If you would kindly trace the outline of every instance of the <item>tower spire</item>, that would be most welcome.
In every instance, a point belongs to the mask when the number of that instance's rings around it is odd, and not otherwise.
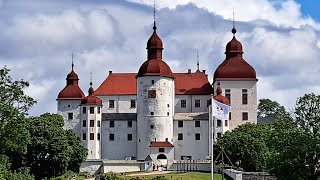
[[[90,86],[91,88],[93,83],[92,82],[92,72],[90,72]]]
[[[74,61],[73,63],[74,57],[73,51],[72,53],[72,62],[71,67],[72,65],[72,72],[74,67]]]
[[[234,7],[233,9],[233,26],[232,31],[234,38],[235,36],[235,35],[237,31],[235,27],[235,16]]]
[[[199,52],[197,48],[197,69],[199,72]]]
[[[154,19],[154,23],[153,28],[155,32],[157,28],[156,25],[156,14],[155,10],[156,10],[155,4],[155,0],[154,1],[154,9],[153,7],[154,13],[153,11]]]

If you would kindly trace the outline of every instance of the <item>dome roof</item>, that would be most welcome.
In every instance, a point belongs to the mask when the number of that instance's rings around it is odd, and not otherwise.
[[[156,30],[157,28],[154,21],[153,31],[154,29],[153,33],[149,39],[147,43],[147,48],[148,52],[147,61],[146,61],[142,64],[136,77],[149,76],[161,76],[174,78],[174,77],[170,68],[162,59],[162,56],[163,44],[159,36],[157,35]]]
[[[84,93],[82,91],[79,87],[78,85],[68,85],[58,94],[58,98],[56,99],[81,99],[85,97]]]
[[[137,77],[148,76],[160,76],[169,77],[173,78],[173,76],[172,72],[170,68],[164,61],[155,59],[151,59],[144,62],[141,66],[137,75]]]
[[[227,105],[230,105],[230,102],[228,98],[222,95],[222,90],[220,86],[220,85],[219,81],[217,84],[217,88],[216,90],[217,96],[216,94],[213,98],[219,102]]]
[[[98,105],[102,106],[102,100],[94,95],[93,92],[94,94],[94,90],[92,86],[92,82],[90,82],[90,87],[88,91],[89,93],[89,95],[81,100],[81,104],[84,105]]]
[[[231,41],[228,42],[226,46],[226,59],[219,65],[214,74],[214,80],[229,80],[227,79],[234,80],[256,80],[256,73],[253,67],[244,60],[242,56],[243,52],[243,48],[241,42],[238,41],[235,36],[236,31],[235,27],[234,29],[233,27],[232,32],[234,35]]]
[[[73,71],[73,62],[72,65],[72,69],[70,73],[68,74],[66,79],[67,83],[65,87],[58,95],[57,99],[81,99],[85,97],[84,93],[82,91],[78,85],[78,83],[79,79],[77,74]]]

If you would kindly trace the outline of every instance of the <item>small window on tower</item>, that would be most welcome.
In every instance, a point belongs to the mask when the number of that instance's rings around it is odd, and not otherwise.
[[[229,112],[229,120],[231,120],[231,112]]]
[[[114,108],[115,107],[114,102],[114,100],[109,100],[109,108]]]
[[[136,108],[136,100],[131,100],[130,103],[130,108]]]
[[[195,140],[200,140],[200,133],[196,133],[195,136]]]
[[[86,140],[86,133],[83,133],[82,135],[82,139],[85,140]]]
[[[242,104],[244,105],[248,104],[248,94],[247,89],[242,89]]]
[[[94,140],[94,133],[90,133],[90,140]]]
[[[109,141],[114,141],[114,134],[109,134]]]
[[[98,119],[97,123],[97,127],[100,127],[101,125],[101,123]]]
[[[186,108],[186,100],[181,100],[181,108]]]
[[[178,121],[178,127],[183,127],[183,121]]]
[[[99,106],[97,109],[97,113],[100,114],[101,110],[101,108]]]
[[[225,120],[225,127],[229,126],[228,125],[228,120]]]
[[[128,141],[132,141],[132,134],[127,134],[127,139]]]
[[[154,84],[154,80],[151,80],[151,84]]]
[[[90,120],[90,127],[94,127],[94,120]]]
[[[98,133],[97,136],[97,140],[100,141],[100,133]]]
[[[154,129],[154,125],[150,125],[150,129]]]
[[[200,107],[200,100],[195,100],[195,107]]]
[[[248,120],[248,112],[243,112],[242,115],[242,120]]]
[[[200,121],[195,121],[195,127],[200,127]]]
[[[90,114],[94,114],[94,107],[90,107]]]
[[[211,99],[207,100],[207,106],[208,108],[211,104]]]
[[[71,120],[73,119],[73,113],[68,113],[68,119]]]
[[[85,114],[86,114],[87,109],[85,108],[87,107],[83,107],[82,109],[82,113]]]
[[[82,124],[83,122],[82,126],[85,127],[86,127],[86,120],[83,120]]]
[[[109,127],[114,127],[115,126],[114,121],[110,121],[109,123]]]
[[[128,121],[127,124],[128,122],[128,127],[131,128],[132,126],[132,121]]]
[[[183,133],[178,133],[178,140],[183,140]]]
[[[222,122],[220,122],[222,121],[218,119],[217,122],[217,127],[221,127]]]
[[[150,115],[154,115],[154,112],[150,112]]]

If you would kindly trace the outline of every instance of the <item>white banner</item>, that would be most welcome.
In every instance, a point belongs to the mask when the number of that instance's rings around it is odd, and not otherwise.
[[[231,107],[231,106],[221,103],[218,101],[216,101],[213,97],[212,100],[212,115],[219,119],[224,120],[230,119],[229,118],[229,114]]]

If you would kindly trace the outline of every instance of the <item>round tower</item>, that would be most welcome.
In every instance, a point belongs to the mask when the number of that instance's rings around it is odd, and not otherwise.
[[[79,81],[78,75],[74,72],[74,65],[72,62],[72,68],[71,72],[67,75],[66,81],[66,85],[62,91],[58,94],[57,101],[57,113],[61,115],[63,115],[62,116],[64,120],[64,128],[67,129],[72,129],[79,137],[80,135],[79,118],[79,107],[81,100],[85,97],[84,94],[78,85],[78,81]]]
[[[218,67],[215,72],[213,82],[216,87],[219,80],[223,88],[221,91],[228,99],[231,106],[231,115],[229,119],[231,120],[229,126],[230,130],[234,129],[239,125],[244,124],[248,122],[253,123],[257,123],[257,88],[256,84],[258,80],[256,77],[256,73],[254,68],[250,64],[244,60],[243,55],[243,47],[240,41],[239,42],[235,36],[237,31],[235,27],[232,28],[233,37],[232,40],[227,43],[226,48],[226,58]]]
[[[165,155],[167,159],[173,159],[174,154],[172,150],[173,134],[174,99],[174,78],[170,68],[162,59],[163,44],[156,32],[156,26],[154,22],[153,33],[147,43],[147,60],[142,64],[136,77],[137,79],[137,160],[144,160],[148,155],[153,154],[151,157],[155,161],[156,156],[153,152],[159,153],[158,147],[164,150],[161,154]]]
[[[89,91],[89,95],[86,97],[82,99],[80,107],[81,111],[80,121],[81,129],[81,139],[84,145],[88,150],[88,154],[87,158],[90,159],[101,159],[101,124],[102,114],[101,110],[102,104],[102,100],[94,95],[94,90],[92,87],[92,83],[91,81]]]

